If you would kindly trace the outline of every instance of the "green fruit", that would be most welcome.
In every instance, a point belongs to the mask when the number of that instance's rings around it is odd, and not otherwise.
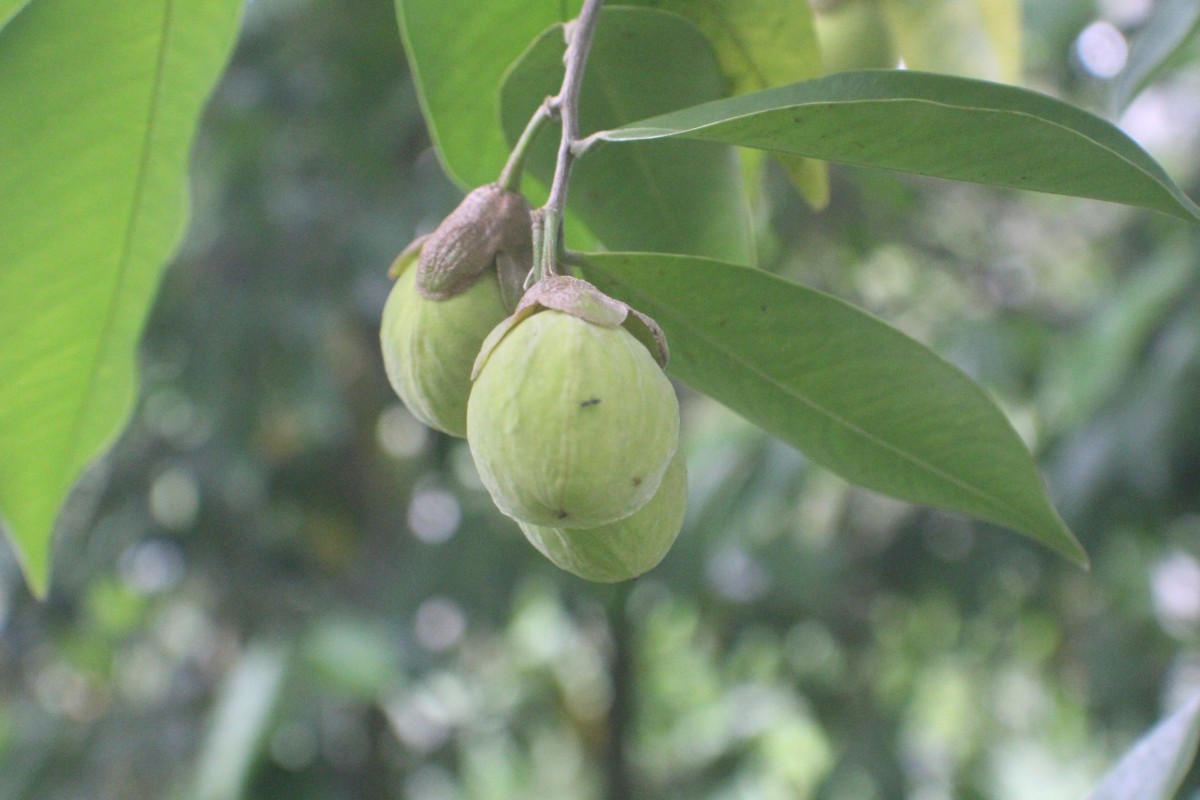
[[[510,328],[494,347],[479,370],[467,407],[467,436],[480,477],[500,511],[522,522],[559,527],[591,528],[621,520],[646,504],[655,494],[678,445],[679,409],[672,385],[646,347],[622,327],[604,327],[563,312],[547,309],[533,314]]]
[[[560,568],[587,580],[609,583],[632,579],[648,571],[659,563],[669,550],[682,527],[687,501],[686,461],[678,450],[670,464],[654,497],[641,508],[628,517],[613,523],[584,530],[541,526],[520,522],[520,526],[526,537],[539,551]]]
[[[456,436],[466,436],[466,413],[473,364],[483,341],[492,328],[507,316],[495,271],[486,273],[462,292],[444,300],[433,300],[420,295],[415,285],[418,270],[408,269],[401,274],[388,297],[381,326],[381,345],[386,372],[394,389],[415,417],[431,427]]]

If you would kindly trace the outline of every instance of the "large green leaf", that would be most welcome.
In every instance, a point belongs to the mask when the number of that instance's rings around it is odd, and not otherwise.
[[[675,13],[692,20],[711,41],[717,54],[722,72],[730,84],[728,94],[740,94],[789,83],[821,74],[822,68],[811,7],[807,0],[635,0],[629,5],[641,5]]]
[[[1200,3],[1195,0],[1163,0],[1155,4],[1148,21],[1132,40],[1127,65],[1112,86],[1111,103],[1115,111],[1122,111],[1128,104],[1163,67],[1188,39],[1200,31]]]
[[[183,231],[186,208],[185,183],[188,153],[203,102],[223,68],[236,35],[240,13],[239,0],[36,0],[5,28],[0,43],[0,225],[0,508],[30,585],[39,594],[47,588],[51,532],[57,510],[78,474],[113,438],[129,414],[135,392],[135,349],[162,269]]]
[[[692,20],[712,42],[728,86],[727,94],[733,95],[746,93],[816,77],[822,74],[821,54],[816,35],[813,11],[807,0],[634,0],[629,4],[654,7],[673,12]],[[829,202],[828,169],[822,162],[780,154],[779,158],[794,183],[809,203],[821,209]],[[762,158],[760,154],[753,157],[755,164],[746,172],[755,177]]]
[[[534,39],[552,24],[574,18],[583,0],[396,0],[396,8],[405,45],[425,117],[447,172],[466,189],[496,180],[507,158],[508,148],[498,123],[496,95],[504,73]]]
[[[908,500],[965,512],[1027,534],[1077,563],[1086,563],[1086,555],[1050,503],[1030,454],[1004,415],[978,385],[935,353],[872,316],[840,300],[760,271],[703,259],[656,254],[599,254],[582,256],[585,275],[605,291],[654,317],[665,330],[672,352],[668,370],[679,379],[719,401],[853,483]]]
[[[957,77],[897,70],[853,72],[722,100],[633,123],[605,133],[602,138],[616,142],[679,138],[721,142],[950,179],[1104,200],[1155,210],[1195,222],[1200,220],[1200,211],[1148,154],[1113,125],[1078,108],[1037,93],[1010,86]]]
[[[704,255],[742,262],[751,258],[749,225],[735,153],[728,147],[703,142],[669,141],[597,149],[578,160],[572,173],[569,206],[605,246],[614,249],[648,249]],[[614,7],[602,12],[585,74],[580,104],[582,133],[618,126],[641,117],[721,97],[722,79],[710,45],[694,24],[674,14],[649,9]],[[562,25],[555,25],[543,33],[511,70],[501,92],[501,117],[510,141],[515,142],[533,112],[548,95],[556,94],[562,81],[564,44]],[[531,151],[527,166],[534,175],[548,183],[554,169],[558,137],[542,135]]]
[[[1193,697],[1149,732],[1132,747],[1089,796],[1087,800],[1172,800],[1187,774],[1194,759],[1200,739],[1200,697]]]
[[[29,0],[0,0],[0,30],[18,13],[31,1]]]

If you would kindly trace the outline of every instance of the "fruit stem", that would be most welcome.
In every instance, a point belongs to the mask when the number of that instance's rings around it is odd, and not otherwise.
[[[526,290],[543,278],[560,274],[558,266],[560,261],[565,261],[565,256],[560,241],[561,221],[550,209],[544,207],[534,210],[531,215],[532,239],[533,248],[532,267],[523,286]]]
[[[553,272],[553,265],[547,263],[545,252],[545,214],[544,209],[537,209],[531,213],[532,244],[533,248],[532,268],[526,279],[524,287],[527,290],[545,276]]]
[[[502,189],[514,192],[519,191],[526,157],[533,142],[547,122],[555,116],[555,112],[550,108],[551,98],[547,98],[539,107],[530,119],[513,149],[497,181]]]

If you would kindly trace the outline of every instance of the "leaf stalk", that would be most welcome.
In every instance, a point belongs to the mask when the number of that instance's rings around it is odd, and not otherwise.
[[[551,98],[547,98],[538,108],[527,124],[514,147],[497,181],[503,190],[515,192],[519,191],[526,158],[531,145],[547,122],[551,120],[556,114],[550,107]]]

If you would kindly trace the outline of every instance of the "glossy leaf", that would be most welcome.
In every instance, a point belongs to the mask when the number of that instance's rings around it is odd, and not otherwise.
[[[506,160],[509,148],[497,121],[496,95],[506,70],[547,26],[574,18],[583,0],[396,0],[396,7],[405,47],[427,123],[447,173],[466,189],[496,180]]]
[[[723,73],[729,82],[729,94],[742,94],[819,75],[822,68],[811,8],[807,0],[636,0],[630,5],[644,5],[675,13],[692,20],[713,44]]]
[[[1162,0],[1155,3],[1147,21],[1131,42],[1127,64],[1125,68],[1113,84],[1111,103],[1115,111],[1122,111],[1189,39],[1200,32],[1200,3],[1195,0]]]
[[[1200,697],[1194,697],[1149,732],[1132,747],[1089,796],[1087,800],[1171,800],[1180,787],[1194,760],[1200,738]]]
[[[29,0],[0,0],[0,30],[18,13],[31,1]]]
[[[569,206],[606,247],[613,249],[648,249],[704,255],[742,262],[750,258],[750,235],[736,157],[730,148],[711,143],[674,141],[642,143],[626,148],[602,147],[579,158],[572,172]],[[580,116],[583,133],[620,125],[638,118],[719,97],[723,86],[714,54],[702,33],[691,23],[677,15],[648,9],[615,7],[604,10],[598,24],[582,90]],[[510,72],[501,93],[502,120],[510,141],[515,142],[532,113],[547,96],[556,93],[562,81],[564,44],[562,26],[551,27],[535,42]],[[527,168],[547,184],[554,170],[558,135],[541,135],[531,152]]]
[[[813,11],[807,0],[638,0],[629,4],[654,7],[673,12],[692,20],[712,42],[728,86],[726,94],[737,95],[816,77],[822,74],[821,57],[816,35]],[[823,163],[793,156],[778,156],[792,181],[811,205],[821,209],[829,202],[828,169]]]
[[[1027,534],[1077,563],[1086,563],[1086,556],[1049,501],[1031,456],[1003,413],[977,384],[935,353],[876,318],[840,300],[761,271],[703,259],[656,254],[598,254],[583,256],[585,275],[605,291],[654,317],[666,333],[672,353],[668,369],[675,377],[719,401],[853,483],[903,499],[961,511]]]
[[[894,70],[847,73],[718,101],[629,124],[602,135],[609,141],[643,141],[675,137],[720,142],[821,158],[827,160],[984,184],[1104,200],[1155,210],[1194,222],[1200,221],[1200,209],[1172,181],[1159,164],[1119,129],[1092,114],[1047,96],[1019,88],[958,77]]]
[[[0,217],[0,425],[0,510],[32,589],[43,594],[48,582],[51,531],[59,507],[82,468],[110,443],[129,414],[135,393],[136,345],[164,264],[182,233],[186,210],[185,180],[189,150],[202,105],[226,62],[238,27],[240,3],[235,0],[125,0],[95,4],[86,0],[36,0],[7,26],[0,37]]]
[[[898,53],[909,69],[940,72],[1013,83],[1021,80],[1021,12],[1019,0],[883,0],[882,5]]]

